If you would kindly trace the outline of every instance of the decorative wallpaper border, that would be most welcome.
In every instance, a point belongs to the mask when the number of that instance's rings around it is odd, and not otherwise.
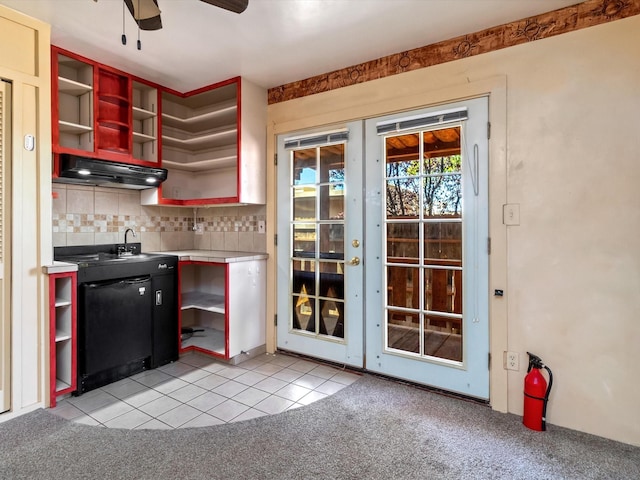
[[[562,34],[640,14],[640,0],[588,0],[576,5],[479,31],[427,46],[417,48],[291,83],[269,89],[268,94],[268,103],[273,104],[307,96],[448,62]]]

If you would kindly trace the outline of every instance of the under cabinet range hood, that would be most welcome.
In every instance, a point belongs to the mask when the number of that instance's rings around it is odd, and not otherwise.
[[[159,186],[167,177],[167,170],[162,168],[148,167],[84,157],[68,154],[59,154],[59,172],[58,177],[53,179],[54,182],[61,183],[88,185],[94,186],[136,189],[145,189]]]

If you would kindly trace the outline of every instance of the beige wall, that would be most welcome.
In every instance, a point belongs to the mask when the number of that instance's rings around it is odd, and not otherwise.
[[[640,387],[635,370],[640,362],[640,273],[640,257],[637,238],[640,234],[640,189],[635,183],[640,177],[640,132],[636,116],[640,110],[640,15],[540,41],[279,104],[269,106],[269,159],[274,150],[274,137],[279,133],[362,118],[489,93],[492,130],[490,161],[490,228],[492,240],[490,287],[506,290],[503,299],[490,296],[492,369],[491,374],[491,404],[498,410],[522,414],[522,391],[528,350],[538,354],[554,371],[554,385],[548,410],[548,422],[640,446]],[[507,227],[502,222],[502,204],[520,204],[520,225]],[[270,171],[267,225],[274,226],[276,217],[274,171]],[[520,353],[520,371],[507,371],[503,369],[502,354],[507,350]],[[271,278],[275,280],[275,249],[269,244]],[[274,312],[274,287],[269,294],[268,319]],[[273,350],[275,332],[270,327],[268,345]]]

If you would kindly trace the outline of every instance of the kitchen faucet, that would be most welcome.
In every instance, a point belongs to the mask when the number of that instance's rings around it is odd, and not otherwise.
[[[119,250],[119,254],[128,256],[133,254],[133,251],[127,248],[127,242],[128,244],[127,236],[130,231],[135,239],[137,236],[134,230],[130,228],[125,229],[124,238],[124,244],[123,251],[120,251],[120,248]]]

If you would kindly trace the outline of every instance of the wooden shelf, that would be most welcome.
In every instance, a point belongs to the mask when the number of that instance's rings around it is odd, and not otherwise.
[[[71,334],[59,332],[56,332],[55,338],[55,342],[58,343],[64,341],[70,340],[72,338]]]
[[[181,310],[192,309],[197,309],[216,313],[225,314],[225,300],[224,295],[212,294],[199,291],[191,291],[189,292],[184,292],[181,297],[182,301]]]
[[[61,93],[68,94],[74,96],[79,96],[92,91],[94,87],[79,82],[62,77],[58,76],[58,91]]]
[[[153,118],[157,116],[156,112],[146,110],[135,106],[133,108],[132,106],[133,115],[133,119],[136,120],[143,120]]]
[[[122,106],[126,106],[129,105],[129,98],[118,94],[105,93],[100,93],[98,96],[100,101],[102,101]]]
[[[77,124],[60,120],[59,123],[59,128],[61,132],[77,134],[92,132],[93,128],[89,126]]]
[[[175,147],[197,152],[206,149],[220,148],[228,145],[236,141],[237,135],[237,127],[228,128],[204,133],[196,135],[190,135],[172,136],[168,133],[162,136],[163,146]],[[174,135],[179,132],[173,132]]]
[[[188,162],[180,162],[168,160],[163,160],[163,166],[167,168],[173,168],[181,170],[193,172],[198,171],[204,171],[225,168],[230,168],[237,165],[237,156],[226,156],[224,157],[220,157]]]
[[[164,126],[172,127],[191,132],[198,132],[210,128],[210,124],[219,125],[235,125],[237,122],[237,107],[236,100],[234,99],[227,102],[209,107],[204,112],[198,113],[194,113],[189,116],[182,117],[165,113],[162,116],[162,121]]]
[[[141,143],[156,141],[156,137],[154,136],[148,135],[141,133],[135,132],[135,131],[132,133],[134,142]]]
[[[183,350],[195,347],[224,356],[225,354],[225,336],[224,331],[212,328],[196,325],[194,325],[193,328],[205,330],[202,332],[194,332],[193,336],[187,338],[181,342]]]

